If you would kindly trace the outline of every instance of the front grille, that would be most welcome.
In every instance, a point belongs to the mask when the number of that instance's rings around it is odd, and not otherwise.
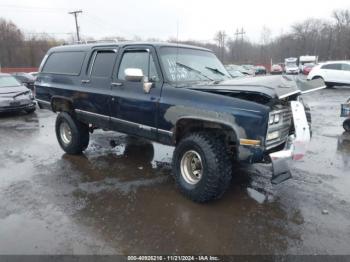
[[[281,132],[280,133],[279,137],[275,139],[270,140],[266,140],[266,148],[267,150],[282,144],[286,142],[290,134],[292,125],[292,111],[290,106],[283,107],[283,109],[274,111],[273,110],[270,114],[270,115],[275,114],[280,114],[281,120],[277,123],[273,124],[269,124],[268,130],[267,132],[268,134],[277,131]]]

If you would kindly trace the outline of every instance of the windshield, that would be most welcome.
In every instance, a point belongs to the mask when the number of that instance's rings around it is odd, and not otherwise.
[[[297,67],[296,63],[294,62],[287,62],[286,65],[288,67]]]
[[[0,76],[0,88],[4,87],[19,86],[21,85],[14,77],[10,76]]]
[[[207,81],[219,81],[231,78],[229,74],[226,70],[222,64],[213,53],[206,51],[186,48],[166,47],[162,47],[160,53],[160,59],[163,65],[166,77],[170,82],[184,82]]]

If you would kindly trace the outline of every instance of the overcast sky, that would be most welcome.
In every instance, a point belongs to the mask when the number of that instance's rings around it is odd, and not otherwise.
[[[97,38],[108,36],[121,36],[130,39],[137,35],[144,39],[151,38],[158,38],[164,40],[177,35],[177,24],[179,29],[179,39],[184,40],[190,39],[197,40],[212,40],[216,31],[225,30],[228,35],[232,36],[237,28],[244,28],[246,35],[250,40],[260,41],[261,31],[264,26],[270,28],[273,36],[287,32],[292,24],[311,17],[331,19],[332,9],[350,9],[350,0],[334,0],[330,1],[310,0],[292,0],[288,1],[282,0],[249,0],[245,1],[223,0],[210,1],[196,0],[102,0],[98,1],[88,0],[0,0],[0,17],[11,20],[27,33],[36,33],[47,32],[61,38],[67,38],[67,34],[76,32],[73,17],[66,12],[80,9],[84,12],[78,17],[82,35]]]

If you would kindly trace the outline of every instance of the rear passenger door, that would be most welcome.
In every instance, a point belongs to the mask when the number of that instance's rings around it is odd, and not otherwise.
[[[339,83],[342,81],[341,70],[341,64],[337,63],[330,63],[322,66],[322,70],[324,70],[324,80],[327,82],[335,83]]]
[[[350,84],[350,64],[344,63],[342,65],[342,71],[343,83],[348,84]]]
[[[114,104],[111,111],[111,125],[116,129],[129,134],[133,134],[148,138],[153,140],[157,138],[157,114],[162,85],[163,83],[158,62],[154,48],[149,46],[139,46],[135,47],[127,47],[120,51],[120,56],[118,63],[118,70],[115,70],[111,93]],[[142,70],[144,76],[147,77],[149,82],[153,82],[149,94],[144,91],[142,82],[127,81],[125,77],[125,70],[129,68],[137,68]]]
[[[83,99],[86,112],[85,113],[89,115],[92,123],[99,127],[109,128],[110,120],[110,109],[111,105],[110,88],[112,80],[112,74],[116,59],[117,54],[117,50],[113,48],[106,48],[102,49],[96,49],[92,51],[87,69],[86,76],[81,81],[87,92],[85,93],[86,98]]]

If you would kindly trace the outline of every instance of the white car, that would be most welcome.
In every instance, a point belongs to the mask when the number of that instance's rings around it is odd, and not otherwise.
[[[322,78],[325,82],[327,86],[327,87],[331,87],[335,85],[350,85],[350,61],[331,61],[333,62],[328,62],[320,64],[314,67],[313,68],[310,72],[307,78],[309,80],[320,78]]]

